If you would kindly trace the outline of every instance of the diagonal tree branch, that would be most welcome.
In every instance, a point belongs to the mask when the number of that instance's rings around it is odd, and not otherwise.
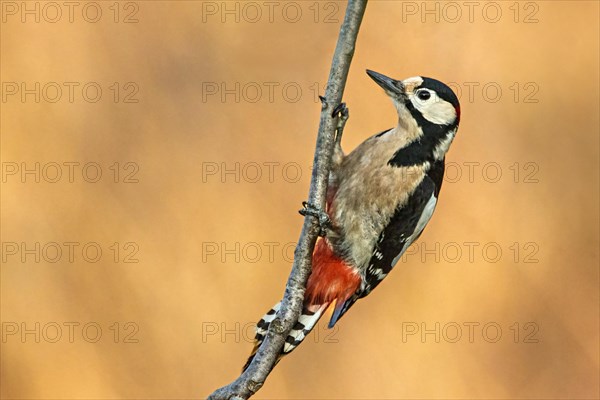
[[[259,390],[274,367],[285,342],[285,339],[298,319],[302,309],[306,284],[312,268],[312,253],[320,231],[319,219],[311,215],[306,215],[300,237],[294,253],[294,260],[280,309],[276,318],[271,322],[269,330],[258,352],[245,372],[232,383],[217,390],[209,396],[209,400],[246,400]],[[308,203],[324,209],[329,174],[337,124],[337,117],[332,115],[333,111],[341,102],[360,26],[368,0],[348,0],[345,17],[340,30],[322,106],[311,180]]]

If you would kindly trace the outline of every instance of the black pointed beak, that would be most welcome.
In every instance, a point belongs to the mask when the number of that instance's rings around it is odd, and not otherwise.
[[[377,72],[367,69],[366,71],[369,76],[390,95],[400,96],[404,96],[404,87],[401,81],[398,81]]]

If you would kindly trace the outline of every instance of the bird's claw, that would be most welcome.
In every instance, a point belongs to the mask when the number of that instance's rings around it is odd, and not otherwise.
[[[346,105],[347,104],[343,102],[341,103],[335,107],[332,113],[332,118],[338,117],[344,121],[348,119],[349,115],[349,111]]]
[[[334,108],[332,114],[332,118],[338,118],[336,128],[335,140],[338,146],[340,145],[345,125],[349,117],[349,110],[346,105],[347,104],[343,102]]]
[[[323,237],[327,236],[327,232],[332,229],[332,223],[330,218],[328,214],[319,207],[311,204],[305,201],[302,202],[303,208],[298,212],[304,216],[309,215],[317,218],[319,225],[320,231],[319,235]]]

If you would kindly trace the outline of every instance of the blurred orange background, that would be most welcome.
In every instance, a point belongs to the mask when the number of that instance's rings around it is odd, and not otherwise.
[[[282,295],[303,219],[296,213],[307,196],[320,108],[316,96],[323,93],[346,2],[238,2],[164,1],[44,3],[3,1],[1,35],[2,266],[1,271],[1,396],[8,399],[142,399],[201,398],[237,377],[252,346],[252,326]],[[256,399],[599,398],[598,198],[599,194],[599,3],[594,1],[460,2],[371,1],[366,11],[344,97],[351,111],[342,145],[348,152],[369,136],[395,125],[395,111],[384,94],[363,72],[367,68],[401,79],[420,74],[450,83],[461,97],[462,124],[447,158],[449,165],[436,214],[418,243],[374,294],[359,302],[332,332],[324,319],[302,346],[277,366]]]

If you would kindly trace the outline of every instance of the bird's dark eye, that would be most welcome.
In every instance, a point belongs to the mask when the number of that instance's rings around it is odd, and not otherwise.
[[[418,92],[417,91],[417,95],[419,99],[424,101],[428,100],[431,96],[430,92],[425,90],[423,90]]]

